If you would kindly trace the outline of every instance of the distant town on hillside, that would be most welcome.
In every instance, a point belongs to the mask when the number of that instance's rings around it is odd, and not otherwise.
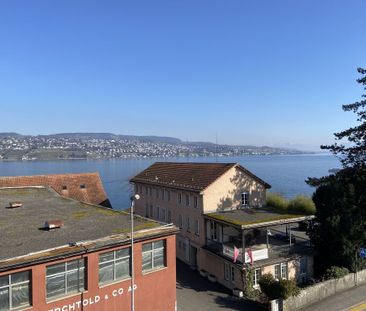
[[[216,144],[208,142],[185,142],[179,139],[170,137],[147,136],[118,135],[107,133],[67,133],[47,135],[23,135],[15,133],[0,133],[0,160],[45,160],[78,159],[98,159],[121,158],[140,158],[163,157],[192,157],[215,156],[221,157],[228,156],[257,155],[285,155],[309,153],[303,151],[292,149],[263,146],[237,145],[228,145]]]

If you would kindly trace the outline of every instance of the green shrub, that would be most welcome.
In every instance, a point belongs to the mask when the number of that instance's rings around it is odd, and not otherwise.
[[[278,283],[274,278],[272,274],[271,273],[267,273],[262,275],[259,281],[259,285],[262,292],[267,296],[269,300],[277,299],[277,295],[276,282]]]
[[[315,214],[316,210],[315,205],[313,201],[310,197],[307,197],[302,195],[298,195],[293,199],[289,201],[288,208],[291,211],[302,213],[306,214],[311,215]]]
[[[284,197],[279,194],[272,193],[268,193],[267,196],[267,206],[271,207],[278,210],[285,211],[288,209],[289,202]]]
[[[288,297],[297,296],[300,292],[300,290],[296,284],[294,280],[293,280],[282,279],[278,281],[279,298],[284,299],[290,298]]]
[[[343,277],[348,274],[349,274],[349,270],[346,268],[345,267],[331,266],[331,267],[327,269],[324,275],[324,279],[328,280],[331,279],[337,279]]]
[[[273,275],[269,273],[262,275],[259,281],[259,284],[262,292],[267,296],[269,300],[278,299],[286,299],[292,296],[297,296],[300,292],[300,290],[296,284],[293,280],[282,279],[278,281],[274,279]]]

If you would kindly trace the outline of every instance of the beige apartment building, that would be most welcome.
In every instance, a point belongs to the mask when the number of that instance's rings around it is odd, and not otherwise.
[[[149,218],[169,223],[173,223],[181,229],[177,237],[177,257],[211,280],[216,281],[239,293],[244,286],[242,274],[245,269],[254,269],[253,284],[257,287],[260,274],[270,272],[277,278],[292,278],[301,282],[312,276],[312,251],[305,236],[298,229],[298,223],[308,221],[311,217],[302,215],[282,214],[266,208],[266,190],[271,186],[237,163],[184,163],[156,162],[130,180],[135,185],[135,193],[141,195],[135,206],[136,213]]]

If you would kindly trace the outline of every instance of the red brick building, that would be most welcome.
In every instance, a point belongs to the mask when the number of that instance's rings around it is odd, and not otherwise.
[[[176,310],[176,290],[175,235],[178,229],[172,225],[167,225],[138,216],[134,216],[134,262],[131,261],[131,226],[129,214],[63,197],[51,188],[43,187],[0,188],[1,241],[0,256],[0,310],[72,311],[77,310],[130,310],[132,282],[131,277],[131,264],[134,268],[134,280],[135,310]],[[52,229],[53,224],[57,227]]]

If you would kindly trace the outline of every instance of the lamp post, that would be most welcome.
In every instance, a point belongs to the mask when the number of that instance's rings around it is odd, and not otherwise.
[[[130,199],[131,201],[130,209],[131,225],[131,311],[134,311],[134,233],[133,235],[134,227],[133,217],[134,211],[134,207],[135,201],[139,199],[141,197],[137,194],[133,195]]]

